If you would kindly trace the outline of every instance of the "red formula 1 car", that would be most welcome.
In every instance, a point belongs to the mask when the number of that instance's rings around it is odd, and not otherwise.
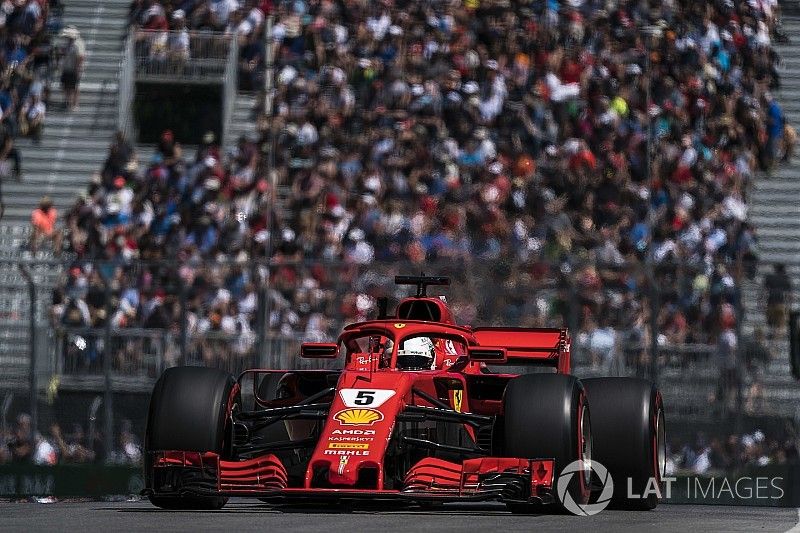
[[[647,381],[629,378],[600,378],[580,380],[570,375],[570,340],[566,330],[501,327],[471,327],[456,325],[443,298],[426,296],[427,285],[448,284],[447,278],[398,276],[396,283],[417,285],[417,295],[401,300],[393,317],[386,316],[385,304],[380,318],[347,326],[336,343],[303,343],[300,357],[343,359],[343,370],[248,370],[236,379],[219,369],[182,367],[168,369],[156,383],[150,404],[146,438],[145,493],[154,505],[165,508],[220,508],[230,496],[248,496],[275,502],[390,499],[426,505],[435,502],[501,500],[515,512],[562,506],[567,499],[583,506],[593,490],[592,459],[604,465],[614,481],[613,500],[630,507],[650,509],[659,501],[653,487],[662,482],[665,465],[664,409],[659,391]],[[564,468],[579,459],[581,468],[564,476],[564,484],[557,483]],[[507,364],[532,370],[523,374],[497,371]]]

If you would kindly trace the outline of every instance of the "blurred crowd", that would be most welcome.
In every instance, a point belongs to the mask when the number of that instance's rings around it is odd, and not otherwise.
[[[257,33],[265,12],[274,13],[275,94],[272,120],[260,120],[262,139],[242,138],[227,152],[210,131],[190,159],[170,131],[164,131],[154,155],[141,158],[121,134],[112,141],[107,161],[65,219],[67,245],[77,258],[54,302],[54,321],[67,325],[142,326],[247,335],[258,327],[259,308],[272,331],[312,339],[330,338],[342,323],[375,315],[380,288],[368,271],[393,265],[415,270],[462,264],[489,292],[473,285],[452,300],[459,320],[529,325],[572,325],[598,360],[619,344],[649,346],[654,311],[660,344],[699,343],[718,346],[723,369],[735,358],[739,278],[754,274],[758,237],[746,221],[748,191],[755,171],[769,171],[788,148],[784,113],[769,92],[780,85],[772,42],[779,14],[775,2],[604,2],[311,2],[142,2],[132,3],[131,24],[163,30],[178,20],[190,28]],[[173,266],[132,264],[133,260],[179,260]],[[109,317],[103,278],[109,279],[113,305]],[[267,257],[279,265],[266,271],[253,262]],[[91,259],[109,260],[108,272],[99,272]],[[641,348],[624,357],[636,360],[647,356]],[[339,266],[301,265],[305,261],[330,262]],[[181,305],[189,312],[181,324]]]
[[[277,181],[290,185],[288,227],[275,247],[275,259],[325,258],[367,265],[375,261],[407,261],[420,267],[436,259],[521,262],[529,268],[513,269],[504,281],[513,287],[526,276],[560,278],[565,271],[577,282],[582,303],[581,321],[587,332],[601,328],[604,320],[647,323],[646,311],[636,310],[648,284],[635,270],[649,255],[660,270],[656,284],[671,288],[658,320],[676,341],[716,342],[720,332],[732,328],[730,306],[736,303],[735,275],[753,272],[757,235],[746,222],[748,188],[756,170],[769,170],[784,153],[785,115],[769,91],[780,85],[771,38],[778,14],[775,2],[505,2],[408,2],[284,2],[276,3],[276,93],[273,119]],[[689,265],[678,274],[670,263]]]
[[[8,463],[23,463],[45,466],[52,466],[58,464],[80,464],[91,463],[141,465],[142,452],[139,438],[134,434],[130,420],[123,420],[115,443],[115,449],[107,454],[104,448],[102,434],[90,427],[88,433],[81,424],[75,423],[67,430],[62,429],[58,421],[51,424],[48,432],[44,434],[32,428],[32,421],[30,415],[20,412],[11,428],[0,428],[0,465]]]
[[[140,164],[131,144],[121,135],[116,135],[104,166],[92,179],[90,185],[64,219],[66,248],[77,257],[59,289],[54,292],[53,322],[68,327],[102,327],[109,319],[113,328],[141,327],[177,331],[183,305],[186,310],[184,325],[188,335],[215,333],[238,336],[234,352],[246,351],[252,345],[261,273],[250,264],[253,257],[264,257],[272,218],[269,187],[261,172],[262,162],[254,143],[242,137],[231,151],[223,152],[210,131],[192,159],[187,159],[170,131],[164,131],[153,157]],[[99,268],[88,259],[106,260]],[[203,350],[219,351],[214,345]]]
[[[1,2],[0,7],[0,179],[21,178],[20,154],[14,145],[14,137],[29,136],[38,142],[43,127],[49,90],[49,80],[58,60],[57,45],[54,38],[61,28],[60,16],[61,4],[60,0],[16,0]]]
[[[699,474],[712,474],[732,471],[746,467],[760,467],[774,465],[796,464],[799,460],[797,438],[791,434],[783,437],[775,435],[766,435],[764,431],[757,429],[748,433],[732,433],[726,436],[708,436],[701,432],[688,442],[673,442],[668,448],[668,473]]]
[[[174,67],[190,59],[213,53],[214,47],[212,35],[217,34],[233,35],[239,42],[239,87],[243,90],[253,91],[263,87],[266,62],[264,42],[264,28],[266,15],[271,11],[272,2],[268,0],[133,0],[130,5],[128,20],[132,31],[137,32],[136,41],[146,49],[141,56]],[[207,38],[193,41],[189,32],[195,32]]]

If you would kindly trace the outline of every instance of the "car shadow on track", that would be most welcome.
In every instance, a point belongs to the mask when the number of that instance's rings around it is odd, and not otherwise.
[[[432,508],[409,506],[385,505],[343,505],[329,506],[307,505],[272,505],[256,503],[252,504],[239,504],[229,505],[219,510],[197,511],[186,511],[166,510],[154,507],[101,507],[96,510],[114,511],[121,513],[140,513],[153,514],[189,512],[193,514],[199,513],[208,514],[303,514],[326,515],[367,514],[381,514],[423,516],[429,515],[434,516],[450,515],[455,516],[514,516],[503,506],[473,505],[445,505]]]

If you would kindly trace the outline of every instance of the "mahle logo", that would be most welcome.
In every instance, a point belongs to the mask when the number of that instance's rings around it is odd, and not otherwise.
[[[576,460],[566,466],[562,471],[557,482],[557,496],[565,508],[573,514],[581,516],[591,516],[599,513],[609,505],[614,491],[614,485],[613,480],[606,467],[597,461]],[[587,476],[595,475],[602,485],[602,489],[596,502],[582,505],[576,502],[568,490],[569,484],[573,476],[582,472]]]

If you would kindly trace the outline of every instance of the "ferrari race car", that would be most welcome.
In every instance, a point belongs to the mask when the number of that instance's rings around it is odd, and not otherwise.
[[[246,370],[237,379],[218,369],[195,367],[168,368],[156,383],[150,402],[145,444],[145,495],[159,508],[217,509],[232,496],[247,496],[278,503],[360,500],[392,500],[425,506],[440,502],[501,500],[514,512],[561,508],[566,500],[585,506],[599,483],[591,461],[602,463],[614,481],[612,501],[627,508],[652,509],[658,502],[657,491],[645,490],[661,483],[665,472],[664,410],[660,392],[649,382],[631,378],[578,379],[570,374],[570,340],[567,330],[502,327],[469,327],[456,324],[444,298],[426,296],[427,286],[450,284],[445,277],[398,276],[395,283],[417,285],[417,295],[402,300],[391,318],[382,304],[379,318],[346,326],[336,343],[303,343],[300,357],[339,359],[340,370]],[[579,464],[558,484],[559,477],[572,463]],[[502,371],[506,365],[526,371],[511,373]]]

